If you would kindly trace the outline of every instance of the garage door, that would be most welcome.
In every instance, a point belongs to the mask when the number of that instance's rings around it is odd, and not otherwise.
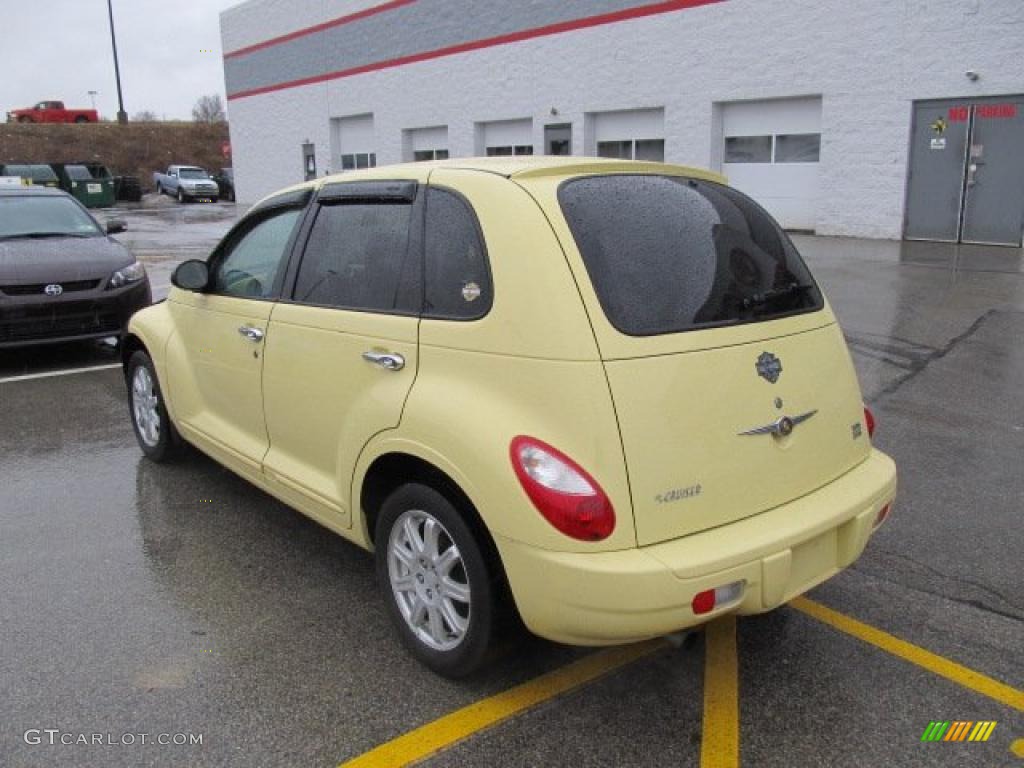
[[[726,103],[722,105],[723,143],[723,170],[732,184],[758,201],[787,229],[814,230],[816,222],[816,205],[819,181],[819,160],[821,137],[821,98],[806,98]]]
[[[488,156],[527,155],[533,155],[533,131],[531,119],[519,119],[517,120],[506,120],[478,123],[476,132],[478,154],[484,154]]]
[[[664,162],[664,109],[658,108],[594,113],[587,114],[588,122],[592,125],[597,155],[602,157]]]
[[[332,171],[346,171],[376,166],[374,119],[372,113],[342,117],[332,118],[331,125]]]

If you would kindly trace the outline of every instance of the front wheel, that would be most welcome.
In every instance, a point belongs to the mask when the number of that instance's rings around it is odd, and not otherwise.
[[[413,483],[400,487],[383,503],[376,528],[376,561],[378,581],[392,620],[410,653],[436,673],[449,678],[463,677],[478,669],[484,661],[494,630],[496,612],[493,574],[474,535],[458,511],[442,494],[427,486]]]
[[[168,415],[152,361],[146,352],[140,350],[132,354],[126,370],[126,377],[129,389],[131,421],[138,443],[146,456],[158,464],[176,457],[182,450],[182,442]]]
[[[177,191],[177,201],[180,203],[184,203],[186,199],[183,190],[179,187]]]
[[[77,116],[74,121],[76,124],[80,124],[87,123],[89,119],[84,116]]]

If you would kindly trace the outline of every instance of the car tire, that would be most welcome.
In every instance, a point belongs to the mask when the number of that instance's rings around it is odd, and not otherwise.
[[[156,186],[156,194],[161,197],[164,193],[162,186],[158,183]]]
[[[31,123],[33,122],[31,118],[32,117],[26,116],[28,115],[23,115],[18,118],[18,122],[24,124]]]
[[[405,646],[413,656],[437,674],[450,678],[464,677],[477,670],[484,662],[494,634],[497,614],[495,597],[498,593],[494,573],[469,525],[449,499],[430,486],[411,483],[399,487],[383,502],[376,526],[376,566],[378,583],[390,616]]]
[[[129,410],[134,433],[142,451],[151,460],[157,463],[163,463],[179,456],[183,451],[184,443],[170,420],[152,361],[146,352],[139,350],[132,354],[125,369],[129,398]]]
[[[75,118],[74,122],[77,124],[87,123],[89,119],[84,116],[79,116]]]
[[[180,186],[177,191],[177,201],[183,204],[187,201],[184,193]]]

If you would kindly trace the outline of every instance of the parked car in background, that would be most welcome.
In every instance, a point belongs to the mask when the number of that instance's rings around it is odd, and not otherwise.
[[[222,168],[219,173],[212,176],[212,179],[218,184],[220,198],[229,201],[234,202],[236,198],[234,185],[233,168]]]
[[[873,428],[838,321],[790,239],[765,210],[714,173],[675,165],[572,157],[508,157],[392,166],[311,181],[266,198],[251,209],[205,261],[188,260],[175,269],[168,301],[134,315],[122,348],[133,425],[142,451],[156,462],[169,458],[185,441],[332,530],[375,553],[379,587],[396,630],[411,653],[439,674],[459,676],[478,668],[513,607],[532,632],[560,642],[606,646],[663,635],[731,613],[754,614],[774,609],[853,564],[888,515],[897,484],[894,462],[870,445]]]
[[[81,123],[98,122],[98,112],[93,109],[66,108],[62,101],[43,101],[30,108],[12,110],[7,113],[7,122],[32,123]]]
[[[69,193],[88,208],[111,207],[115,202],[113,181],[105,167],[99,164],[74,164],[52,163],[51,166],[57,175],[60,182],[60,188]]]
[[[180,203],[196,200],[204,200],[216,202],[219,196],[219,189],[218,185],[203,168],[195,166],[177,165],[170,165],[165,173],[158,172],[154,173],[153,182],[157,194],[166,194],[175,196]]]
[[[7,164],[0,166],[0,176],[17,177],[28,180],[31,185],[59,188],[59,178],[51,166],[47,164]]]
[[[83,339],[120,336],[133,312],[151,303],[151,290],[146,271],[125,246],[108,236],[124,230],[124,222],[112,219],[103,226],[75,199],[61,190],[30,187],[0,188],[0,348]]]

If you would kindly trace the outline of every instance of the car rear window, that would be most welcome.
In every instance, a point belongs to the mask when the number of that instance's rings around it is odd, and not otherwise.
[[[761,321],[821,309],[822,297],[790,239],[764,210],[742,193],[718,183],[681,177],[640,174],[581,177],[561,184],[558,198],[605,314],[618,331],[629,335],[646,336],[682,332],[701,328]]]

